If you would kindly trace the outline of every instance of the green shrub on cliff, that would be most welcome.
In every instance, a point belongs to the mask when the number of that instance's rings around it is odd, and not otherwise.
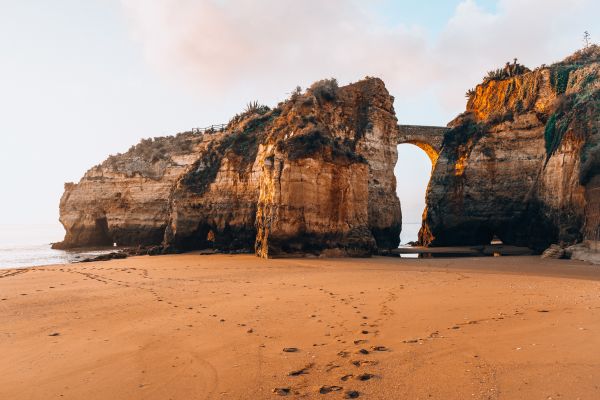
[[[530,72],[530,69],[518,63],[516,57],[511,65],[508,61],[503,68],[499,68],[494,70],[488,71],[487,75],[483,79],[484,83],[491,81],[498,80],[502,80],[529,72]]]
[[[600,61],[600,46],[596,44],[592,44],[587,47],[579,50],[570,56],[566,58],[562,61],[556,63],[552,66],[563,65],[582,65],[588,63],[596,62]]]
[[[337,80],[335,78],[331,78],[318,81],[312,84],[307,92],[312,94],[316,97],[322,99],[326,101],[332,101],[336,99],[339,88]]]
[[[247,104],[243,114],[241,115],[247,115],[256,114],[263,115],[270,111],[270,107],[263,105],[259,104],[258,101],[254,101],[247,103]]]
[[[130,147],[127,152],[123,154],[119,153],[108,157],[102,164],[114,170],[123,172],[128,170],[128,165],[131,164],[131,159],[138,159],[142,162],[152,164],[161,161],[172,162],[171,156],[176,155],[187,154],[193,151],[194,143],[198,142],[200,138],[191,132],[183,132],[173,136],[169,136],[143,139],[137,144]]]
[[[550,82],[555,92],[560,95],[565,93],[568,85],[570,74],[573,71],[577,69],[577,66],[570,65],[568,66],[560,66],[554,67],[551,73],[550,78]]]
[[[245,110],[241,114],[237,114],[229,120],[225,130],[230,130],[235,125],[239,123],[247,118],[257,115],[261,116],[267,114],[272,109],[266,105],[262,105],[257,102],[259,101],[252,101],[247,104]]]
[[[350,162],[367,163],[366,159],[361,155],[356,153],[354,149],[354,144],[348,140],[342,141],[337,138],[333,139],[324,133],[318,128],[316,128],[308,133],[295,136],[285,141],[281,141],[277,143],[277,148],[279,152],[287,153],[288,159],[293,160],[307,158],[321,152],[326,159],[330,155],[334,159]]]
[[[484,82],[490,81],[493,80],[499,80],[507,78],[509,76],[500,68],[499,68],[495,70],[488,71],[485,77],[484,78]]]

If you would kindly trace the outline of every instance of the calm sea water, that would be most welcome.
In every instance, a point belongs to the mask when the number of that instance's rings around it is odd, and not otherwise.
[[[51,249],[51,243],[61,241],[64,235],[64,231],[60,224],[11,225],[4,224],[0,224],[0,269],[55,264],[62,264],[74,262],[90,256],[98,255],[107,252],[107,250],[89,251],[71,251],[55,250]]]
[[[55,264],[63,264],[75,262],[84,258],[109,252],[111,250],[83,251],[67,251],[51,249],[51,243],[61,241],[64,235],[64,229],[58,224],[14,225],[0,224],[0,269]],[[403,224],[400,243],[404,244],[417,239],[420,224]]]

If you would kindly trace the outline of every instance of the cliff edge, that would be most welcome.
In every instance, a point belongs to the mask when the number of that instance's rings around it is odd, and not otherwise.
[[[273,109],[253,104],[243,113],[236,116],[221,131],[196,134],[190,132],[167,138],[149,139],[89,170],[78,184],[66,184],[60,207],[60,220],[67,232],[64,241],[57,246],[62,248],[116,243],[120,245],[161,245],[165,252],[210,248],[232,251],[256,251],[257,255],[266,257],[305,253],[350,256],[367,256],[379,250],[397,247],[402,223],[393,168],[396,162],[397,124],[392,99],[381,80],[368,78],[362,81],[340,88],[335,80],[318,81],[304,93],[299,91]]]
[[[572,244],[584,240],[598,240],[599,233],[600,109],[600,47],[591,46],[560,62],[531,71],[517,64],[507,70],[494,71],[473,90],[469,91],[466,111],[450,123],[427,191],[426,210],[420,236],[421,243],[432,246],[488,244],[495,235],[506,244],[520,245],[542,250],[552,243]]]

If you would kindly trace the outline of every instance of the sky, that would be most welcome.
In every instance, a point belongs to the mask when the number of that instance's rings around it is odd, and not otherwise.
[[[252,99],[271,106],[286,98],[296,85],[306,87],[318,79],[334,77],[343,85],[371,75],[381,77],[394,98],[400,124],[445,125],[465,108],[465,91],[480,82],[486,71],[495,68],[516,57],[529,67],[560,60],[582,46],[583,31],[590,31],[593,40],[600,37],[600,0],[450,0],[446,1],[338,0],[0,0],[0,217],[0,224],[56,223],[63,182],[77,182],[86,170],[112,154],[125,151],[142,138],[167,135],[199,127],[226,122]],[[402,145],[396,170],[404,217],[407,222],[420,222],[425,187],[432,167],[424,153],[412,145]]]

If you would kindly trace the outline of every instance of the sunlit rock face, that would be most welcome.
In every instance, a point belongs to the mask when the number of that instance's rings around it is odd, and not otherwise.
[[[369,79],[339,89],[334,96],[324,96],[311,91],[288,102],[281,109],[281,115],[274,123],[257,158],[263,167],[260,180],[260,195],[258,204],[256,252],[260,255],[331,250],[326,254],[355,255],[371,254],[377,248],[392,248],[398,246],[401,223],[400,204],[395,192],[396,182],[393,170],[397,157],[397,124],[391,99],[380,79]]]
[[[341,88],[331,81],[320,82],[304,93],[297,93],[274,109],[253,106],[246,112],[233,118],[222,132],[200,135],[188,134],[142,143],[127,153],[113,157],[89,171],[79,183],[67,185],[61,203],[61,221],[67,231],[63,247],[106,244],[149,245],[161,243],[166,252],[210,247],[225,250],[255,250],[258,255],[265,257],[304,253],[350,256],[366,256],[378,250],[398,247],[401,222],[400,208],[393,169],[396,162],[397,124],[392,99],[381,80],[369,78]]]
[[[598,172],[600,139],[599,126],[600,51],[596,46],[557,64],[503,79],[490,80],[478,85],[469,99],[466,111],[449,124],[452,129],[446,134],[427,192],[427,209],[419,241],[428,245],[487,244],[496,234],[504,243],[530,246],[540,250],[552,243],[581,241],[597,229],[597,203],[593,190]]]

